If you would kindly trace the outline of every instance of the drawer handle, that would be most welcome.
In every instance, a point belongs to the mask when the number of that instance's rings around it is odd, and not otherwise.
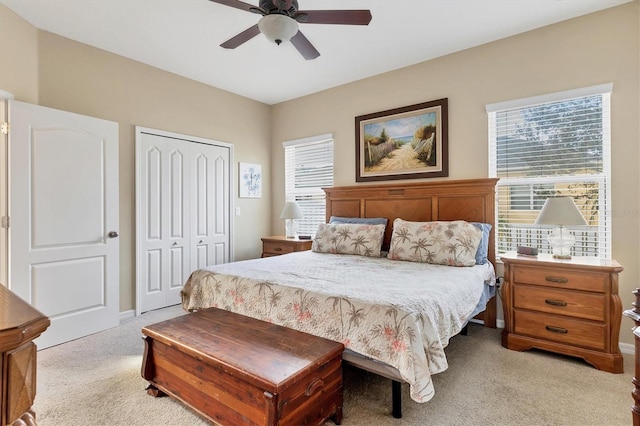
[[[545,303],[550,305],[563,307],[567,306],[567,303],[563,301],[558,300],[546,299],[545,298]]]
[[[317,391],[324,386],[324,382],[321,378],[316,378],[308,385],[305,391],[305,396],[309,397],[311,396]]]
[[[274,251],[278,252],[283,250],[281,249],[283,248],[277,247],[273,249],[275,250]]]
[[[547,276],[545,277],[546,281],[557,283],[567,283],[568,281],[568,279],[567,278],[551,276]]]
[[[568,332],[568,330],[564,328],[552,326],[546,326],[545,328],[549,331],[556,333],[563,334],[567,334]]]

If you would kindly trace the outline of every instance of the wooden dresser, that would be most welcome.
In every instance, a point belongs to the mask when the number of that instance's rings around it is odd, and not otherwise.
[[[276,256],[288,253],[310,250],[312,245],[312,240],[301,240],[298,238],[287,238],[283,236],[273,236],[271,237],[266,237],[261,239],[263,243],[262,257],[267,257]]]
[[[10,291],[4,285],[0,284],[0,350],[1,354],[0,363],[1,376],[0,381],[0,425],[35,425],[35,415],[31,408],[35,399],[36,391],[36,346],[32,341],[47,329],[50,324],[49,319]]]
[[[623,359],[619,349],[619,336],[622,308],[618,290],[618,275],[623,269],[616,261],[587,257],[575,257],[569,260],[554,259],[551,255],[542,254],[535,257],[521,256],[511,252],[502,257],[505,281],[502,290],[502,297],[505,325],[502,335],[502,345],[510,349],[519,351],[536,348],[581,358],[599,369],[614,373],[623,373]]]

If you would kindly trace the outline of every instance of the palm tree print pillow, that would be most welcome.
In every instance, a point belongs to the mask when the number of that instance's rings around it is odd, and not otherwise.
[[[380,224],[376,225],[362,224],[320,224],[312,245],[312,252],[357,255],[373,257],[380,257],[380,253],[385,229],[385,225]]]
[[[483,235],[482,231],[472,224],[465,221],[449,221],[415,222],[406,221],[398,218],[394,221],[392,236],[388,258],[394,260],[401,260],[453,266],[474,266],[476,262],[475,255]]]

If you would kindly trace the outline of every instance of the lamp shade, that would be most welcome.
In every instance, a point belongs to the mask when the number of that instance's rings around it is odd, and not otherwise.
[[[573,198],[564,196],[566,197],[552,197],[547,199],[535,222],[536,225],[551,225],[570,226],[587,225],[587,223],[574,202]]]
[[[280,215],[280,219],[301,219],[303,216],[301,211],[297,203],[290,201],[291,202],[286,202],[282,210]]]
[[[288,41],[298,32],[298,22],[292,18],[285,15],[277,14],[270,14],[262,17],[258,23],[258,27],[260,31],[268,40],[277,44]]]

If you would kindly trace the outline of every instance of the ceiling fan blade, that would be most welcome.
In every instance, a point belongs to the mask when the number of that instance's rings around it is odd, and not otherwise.
[[[233,49],[239,46],[258,35],[260,31],[257,25],[255,25],[226,41],[219,46],[229,49]]]
[[[290,40],[293,45],[301,54],[306,60],[311,60],[316,58],[321,55],[310,42],[302,33],[303,32],[298,31]]]
[[[255,13],[259,13],[264,14],[265,12],[261,9],[251,4],[246,3],[238,0],[209,0],[213,2],[220,4]]]
[[[305,11],[299,11],[292,17],[301,23],[324,24],[360,25],[368,25],[372,18],[371,12],[368,10],[309,10]]]

